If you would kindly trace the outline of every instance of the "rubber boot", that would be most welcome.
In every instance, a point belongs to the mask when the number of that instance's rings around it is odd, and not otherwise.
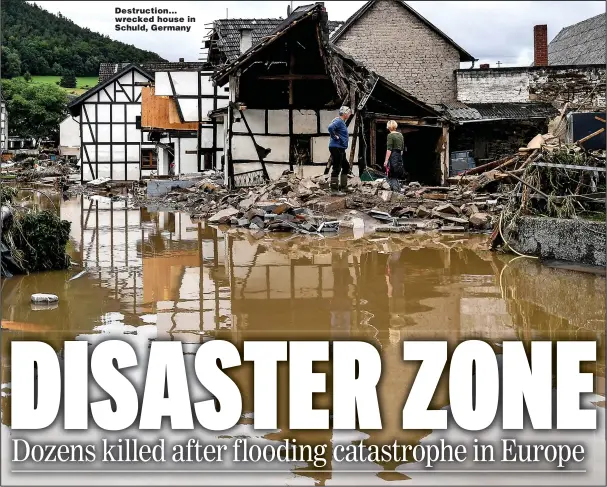
[[[338,184],[339,180],[337,176],[332,176],[330,179],[330,188],[333,193],[338,191]]]
[[[340,178],[340,190],[345,193],[348,191],[347,186],[347,179],[348,181],[347,173],[343,172],[342,171]]]

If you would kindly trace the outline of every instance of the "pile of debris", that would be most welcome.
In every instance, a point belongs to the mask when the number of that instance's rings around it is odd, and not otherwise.
[[[15,201],[17,189],[5,185],[0,187],[0,224],[2,229],[0,244],[0,257],[1,261],[0,272],[1,277],[10,277],[14,274],[21,274],[41,271],[65,269],[69,267],[70,260],[66,252],[70,231],[70,222],[61,219],[56,212],[49,210],[37,211],[22,205],[17,205]]]
[[[36,156],[29,156],[25,154],[17,154],[14,158],[7,162],[1,164],[2,173],[1,180],[11,180],[19,182],[31,182],[33,181],[54,183],[56,178],[69,178],[70,175],[76,175],[80,172],[77,164],[77,160],[73,158],[63,157],[41,153]]]
[[[493,216],[500,212],[508,196],[501,193],[482,193],[465,190],[456,186],[446,187],[422,187],[417,181],[401,186],[400,191],[393,191],[385,179],[362,181],[357,177],[349,176],[348,189],[344,195],[336,195],[330,191],[328,176],[322,175],[312,178],[301,178],[292,172],[287,171],[278,179],[263,186],[232,191],[225,187],[221,179],[208,176],[186,187],[174,188],[163,196],[155,199],[141,199],[139,204],[177,211],[187,211],[195,218],[207,218],[210,223],[231,225],[256,231],[293,231],[305,233],[335,232],[343,228],[353,228],[352,214],[360,212],[375,224],[367,227],[379,232],[407,233],[418,230],[463,231],[487,231],[493,228],[494,220]]]

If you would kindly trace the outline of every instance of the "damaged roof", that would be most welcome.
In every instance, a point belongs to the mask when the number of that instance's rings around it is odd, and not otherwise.
[[[600,64],[604,66],[606,62],[606,47],[605,43],[606,21],[606,14],[601,14],[570,26],[563,28],[549,44],[548,49],[548,57],[549,65],[570,65],[593,64]]]
[[[159,71],[176,71],[207,70],[211,71],[213,68],[209,63],[201,62],[155,62],[153,63],[143,63],[137,64],[142,70],[151,75],[152,74]],[[133,63],[101,63],[99,70],[99,83],[103,82]]]
[[[558,111],[551,104],[542,102],[524,103],[468,103],[454,102],[454,103],[435,105],[445,115],[454,122],[462,123],[473,122],[483,122],[495,120],[523,120],[535,118],[551,118],[558,115]]]
[[[238,57],[232,62],[218,69],[213,76],[213,78],[219,86],[224,85],[227,80],[227,76],[243,64],[254,55],[288,32],[301,21],[305,19],[314,16],[325,9],[322,3],[311,4],[296,8],[287,19],[282,20],[265,36],[260,41]]]
[[[394,0],[410,13],[419,19],[423,23],[455,48],[460,53],[460,62],[473,61],[477,60],[473,56],[456,43],[442,31],[412,8],[403,0]],[[332,35],[331,40],[334,43],[359,19],[378,1],[376,0],[370,0],[339,27],[338,31]]]
[[[279,19],[222,19],[214,21],[214,31],[217,35],[216,41],[218,50],[224,54],[228,63],[232,62],[240,56],[240,34],[242,30],[248,30],[252,31],[252,46],[259,44],[266,37],[272,34],[286,19],[277,18]],[[340,21],[329,21],[329,28],[330,34],[336,31],[344,23]],[[303,8],[299,7],[293,11],[293,14]]]

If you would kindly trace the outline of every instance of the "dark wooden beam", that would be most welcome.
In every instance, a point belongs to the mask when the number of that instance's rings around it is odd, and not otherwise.
[[[325,74],[285,74],[281,75],[263,75],[258,77],[259,80],[269,80],[282,81],[305,80],[328,80],[330,77]]]

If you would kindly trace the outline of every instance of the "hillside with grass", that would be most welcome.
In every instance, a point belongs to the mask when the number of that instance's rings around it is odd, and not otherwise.
[[[61,76],[71,72],[78,77],[97,77],[100,62],[132,62],[136,63],[164,61],[164,59],[152,52],[139,49],[131,45],[112,40],[108,37],[79,26],[60,14],[55,15],[34,4],[30,4],[22,0],[2,0],[1,16],[2,33],[1,69],[3,78],[19,77],[28,73],[33,76]]]

